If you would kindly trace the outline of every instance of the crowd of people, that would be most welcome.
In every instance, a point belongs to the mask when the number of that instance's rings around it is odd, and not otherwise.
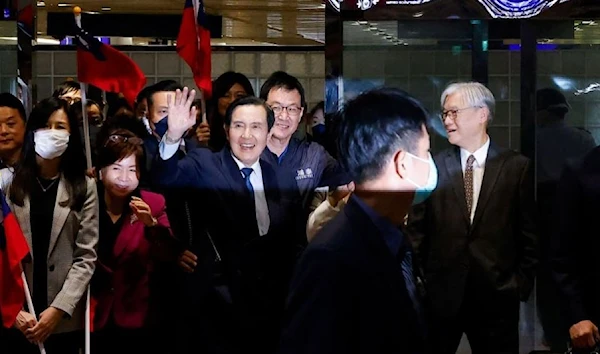
[[[599,203],[595,203],[598,152],[594,142],[551,161],[560,166],[547,190],[554,208],[536,206],[534,167],[530,158],[498,145],[486,132],[495,114],[495,98],[486,86],[472,81],[450,84],[441,95],[439,117],[427,112],[416,98],[397,88],[377,88],[347,101],[339,112],[325,115],[323,101],[309,110],[300,80],[284,72],[274,72],[256,94],[245,75],[227,71],[213,82],[213,96],[204,106],[194,91],[168,79],[141,90],[133,108],[124,103],[106,110],[93,100],[82,107],[79,83],[65,81],[51,97],[39,101],[28,116],[16,96],[0,93],[0,184],[31,250],[23,266],[34,307],[24,305],[12,328],[0,329],[0,353],[35,353],[42,342],[48,353],[78,354],[82,348],[87,287],[91,287],[92,321],[91,353],[455,353],[465,333],[474,353],[519,353],[519,302],[529,299],[538,267],[548,274],[545,291],[554,293],[565,318],[551,324],[558,348],[569,340],[577,348],[593,347],[599,338],[597,326],[600,314],[593,250],[597,248],[593,222]],[[430,152],[431,119],[442,119],[451,148],[433,156]],[[83,116],[89,121],[93,168],[85,165]],[[539,108],[541,117],[568,107],[554,91],[551,102]],[[589,141],[590,136],[562,125],[561,135]],[[546,217],[544,228],[538,224],[538,213]]]

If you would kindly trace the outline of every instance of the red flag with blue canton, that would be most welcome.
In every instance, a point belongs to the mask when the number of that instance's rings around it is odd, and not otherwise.
[[[207,18],[202,0],[186,0],[181,24],[177,40],[177,44],[176,48],[179,55],[189,66],[193,74],[195,83],[203,92],[206,99],[211,97],[212,93],[211,64],[211,47],[210,40],[211,38],[207,23]]]
[[[139,67],[133,60],[123,53],[109,45],[102,43],[98,40],[82,29],[76,26],[77,56],[77,63],[78,81],[93,85],[105,91],[110,92],[122,93],[132,107],[138,94],[144,87],[146,83],[146,78],[142,71]]]
[[[29,254],[29,248],[27,242],[15,216],[11,211],[1,190],[0,195],[2,211],[2,226],[0,229],[0,310],[2,317],[2,322],[3,326],[8,328],[12,327],[18,314],[23,308],[25,300],[25,290],[22,277],[21,278],[22,270],[21,263],[25,257]]]

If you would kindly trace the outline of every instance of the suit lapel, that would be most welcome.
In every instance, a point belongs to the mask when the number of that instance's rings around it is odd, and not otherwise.
[[[24,205],[21,207],[12,203],[11,204],[12,210],[16,217],[23,233],[26,239],[29,249],[31,250],[33,249],[32,244],[31,224],[30,217],[30,205],[29,198],[24,198]],[[31,257],[33,257],[32,252],[30,252]]]
[[[221,162],[225,177],[229,182],[230,185],[236,193],[240,193],[248,195],[250,197],[249,191],[246,187],[244,179],[241,174],[240,170],[238,166],[231,155],[231,151],[227,148],[224,148],[221,152]]]
[[[137,229],[144,226],[138,219],[132,225],[131,221],[132,217],[131,213],[129,213],[124,217],[122,226],[120,231],[115,242],[113,250],[113,254],[115,258],[119,258],[127,247],[131,244],[138,241],[138,234]]]
[[[224,178],[228,181],[229,187],[226,193],[229,194],[228,200],[231,204],[228,208],[232,209],[231,217],[232,222],[247,220],[240,225],[247,225],[251,228],[242,228],[246,231],[240,236],[246,241],[253,239],[258,233],[258,227],[256,217],[255,205],[251,197],[250,192],[247,188],[238,166],[232,157],[231,152],[228,148],[224,148],[221,153],[221,161]],[[239,197],[244,196],[244,198]]]
[[[53,220],[48,251],[48,257],[50,256],[56,244],[59,235],[64,226],[64,225],[71,210],[70,209],[69,205],[61,206],[60,203],[68,199],[68,194],[65,185],[66,182],[62,176],[61,176],[59,181],[55,205],[54,209]]]
[[[450,183],[456,195],[458,203],[458,206],[465,220],[470,224],[470,217],[468,213],[465,194],[464,187],[464,180],[460,157],[460,150],[455,147],[449,151],[444,160]]]
[[[498,147],[491,142],[489,148],[485,164],[484,173],[480,192],[478,198],[473,223],[473,227],[475,227],[479,220],[480,220],[497,180],[505,160]]]

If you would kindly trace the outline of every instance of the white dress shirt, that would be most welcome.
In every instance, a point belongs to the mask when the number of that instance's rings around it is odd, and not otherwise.
[[[260,236],[264,236],[268,233],[270,224],[270,219],[267,201],[266,198],[263,181],[262,170],[259,161],[256,161],[251,167],[253,170],[249,177],[254,191],[255,206],[257,223]],[[232,154],[234,160],[238,166],[241,175],[244,176],[242,169],[247,167],[238,159]]]
[[[268,233],[270,225],[270,218],[263,181],[262,171],[259,160],[249,167],[253,169],[253,171],[249,176],[254,192],[254,197],[257,223],[260,236],[264,236]],[[159,149],[160,157],[164,160],[171,158],[179,150],[179,144],[168,144],[163,136],[163,138],[159,144]],[[246,167],[243,163],[232,154],[234,160],[238,166],[241,177],[245,177],[241,170]]]
[[[466,150],[462,148],[460,149],[461,163],[463,174],[465,173],[467,160],[470,155],[474,156],[475,160],[473,164],[473,198],[470,219],[472,223],[473,221],[478,202],[478,198],[480,193],[484,174],[485,167],[485,163],[487,158],[490,142],[489,136],[486,143],[477,150],[475,152],[471,153]]]

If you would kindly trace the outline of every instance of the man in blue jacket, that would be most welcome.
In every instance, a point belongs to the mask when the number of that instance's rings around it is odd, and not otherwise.
[[[302,119],[306,106],[306,101],[304,89],[298,79],[282,71],[278,71],[272,74],[263,85],[260,91],[260,97],[265,100],[275,115],[275,121],[267,142],[267,148],[263,153],[263,158],[294,174],[301,196],[301,207],[308,213],[308,208],[312,200],[314,190],[319,187],[335,187],[348,184],[350,180],[334,158],[329,155],[323,146],[315,142],[302,141],[292,137]]]

